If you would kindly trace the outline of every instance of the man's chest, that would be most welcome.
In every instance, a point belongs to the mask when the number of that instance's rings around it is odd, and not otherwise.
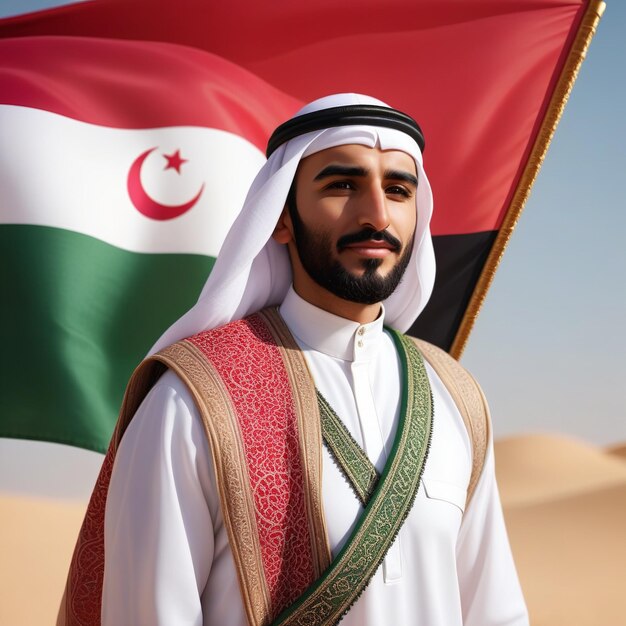
[[[407,576],[407,562],[419,555],[430,555],[434,546],[438,546],[437,560],[449,560],[448,566],[454,571],[454,552],[465,501],[471,463],[469,443],[465,427],[454,405],[437,377],[431,371],[434,405],[433,432],[429,454],[416,500],[397,538],[389,549],[379,573],[385,584],[397,583]],[[316,387],[328,401],[356,443],[360,446],[379,473],[383,473],[397,430],[401,411],[402,373],[394,345],[383,341],[375,358],[367,360],[343,361],[315,351],[305,349],[304,353]],[[329,447],[323,447],[322,496],[329,542],[334,557],[345,545],[365,510]]]

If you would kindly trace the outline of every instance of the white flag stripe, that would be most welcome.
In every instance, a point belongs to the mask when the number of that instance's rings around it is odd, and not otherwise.
[[[86,502],[91,495],[104,455],[99,453],[72,446],[41,441],[0,438],[0,494],[23,496],[38,498],[53,498],[68,501]]]
[[[49,226],[82,233],[129,251],[152,253],[191,253],[216,256],[227,230],[241,208],[249,185],[265,159],[260,150],[240,136],[220,130],[197,127],[173,127],[150,129],[117,129],[85,123],[42,110],[0,104],[0,222]],[[132,165],[143,154],[152,149],[140,170],[141,189],[155,202],[164,205],[186,204],[202,189],[199,199],[193,207],[178,217],[161,221],[144,216],[134,205],[128,193],[127,182]],[[175,155],[177,151],[183,162],[176,168],[165,157]]]

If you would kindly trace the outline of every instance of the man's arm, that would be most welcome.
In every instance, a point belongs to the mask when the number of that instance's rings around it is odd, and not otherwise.
[[[129,624],[177,625],[184,624],[201,626],[203,622],[201,596],[210,572],[214,550],[214,535],[211,509],[217,506],[217,495],[211,492],[208,444],[189,394],[173,373],[167,372],[147,396],[131,422],[118,449],[108,494],[105,521],[105,570],[102,607],[102,626]]]
[[[457,564],[463,616],[465,626],[527,626],[529,622],[507,535],[495,477],[493,443],[490,437],[484,467],[471,501],[464,514],[457,543]]]

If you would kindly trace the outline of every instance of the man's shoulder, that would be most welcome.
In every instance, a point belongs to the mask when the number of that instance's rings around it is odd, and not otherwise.
[[[402,333],[398,333],[406,339],[410,340],[416,346],[426,362],[430,364],[440,378],[448,377],[457,380],[471,378],[474,385],[478,384],[468,370],[454,357],[445,350],[434,344],[423,339]]]
[[[226,348],[235,341],[253,343],[261,342],[266,344],[269,340],[276,341],[269,331],[267,320],[275,314],[275,306],[258,311],[238,320],[233,320],[215,328],[201,331],[182,340],[199,345],[219,345]]]
[[[150,357],[147,361],[158,361],[178,373],[199,374],[199,370],[204,370],[208,361],[217,372],[237,370],[240,374],[253,372],[261,376],[270,369],[275,368],[276,362],[281,360],[278,348],[284,345],[285,338],[281,332],[276,330],[276,308],[262,310],[244,318],[232,321],[216,328],[205,330],[175,342]]]
[[[204,330],[182,339],[164,349],[161,353],[171,352],[179,347],[191,344],[207,355],[210,354],[215,357],[226,358],[236,355],[244,358],[254,346],[259,344],[276,343],[276,339],[269,331],[268,326],[265,320],[270,309],[264,309],[243,318],[231,321],[215,328]]]
[[[231,321],[223,325],[213,328],[207,330],[203,330],[182,340],[194,343],[213,342],[227,343],[232,337],[241,335],[249,330],[254,321],[254,317],[259,315],[255,313],[244,318]]]
[[[478,383],[470,373],[453,357],[444,350],[435,345],[420,339],[411,338],[417,346],[424,358],[431,366],[447,390],[455,404],[464,422],[470,438],[472,447],[472,469],[468,489],[467,503],[471,498],[484,465],[490,434],[490,418],[488,405],[482,390]]]
[[[432,355],[434,357],[446,363],[455,364],[462,367],[458,360],[456,359],[443,349],[436,345],[423,339],[408,335],[403,335],[407,338],[413,341],[425,358]]]
[[[455,358],[446,351],[438,346],[422,339],[408,336],[418,348],[426,362],[428,362],[451,394],[458,406],[460,402],[466,406],[473,405],[475,411],[482,415],[486,408],[486,403],[482,389],[472,374]]]

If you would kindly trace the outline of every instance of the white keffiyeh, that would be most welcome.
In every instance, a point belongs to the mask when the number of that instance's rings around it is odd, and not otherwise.
[[[344,126],[311,132],[294,138],[281,145],[270,157],[253,181],[243,206],[227,235],[213,269],[196,304],[164,333],[151,350],[151,354],[181,339],[244,317],[267,306],[281,304],[292,281],[291,269],[286,246],[275,242],[271,236],[282,211],[300,160],[316,152],[339,145],[354,144],[404,151],[414,158],[419,180],[416,198],[417,223],[412,255],[403,279],[394,293],[384,302],[386,324],[405,332],[425,307],[431,294],[435,276],[435,261],[430,229],[433,204],[431,188],[423,168],[422,154],[415,140],[401,131],[379,126]],[[357,94],[336,94],[319,99],[303,107],[297,115],[339,106],[363,104],[389,106],[377,99]]]

